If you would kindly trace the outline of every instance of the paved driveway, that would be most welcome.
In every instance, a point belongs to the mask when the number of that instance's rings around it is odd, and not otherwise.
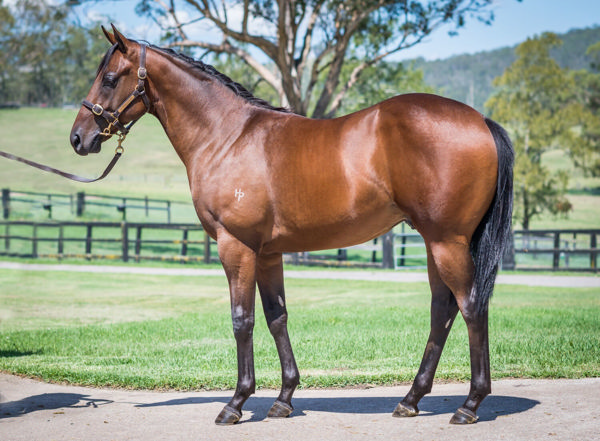
[[[504,380],[493,382],[493,394],[485,400],[479,411],[480,421],[472,426],[451,426],[448,422],[453,412],[463,401],[468,390],[468,384],[436,384],[432,393],[421,401],[421,416],[408,419],[392,418],[391,413],[400,398],[407,393],[409,386],[379,387],[366,389],[298,390],[293,401],[295,409],[290,418],[282,420],[267,419],[266,415],[278,392],[269,390],[260,391],[247,402],[242,420],[238,425],[230,427],[217,426],[212,422],[232,392],[152,392],[88,388],[45,383],[0,373],[0,437],[3,441],[22,440],[76,440],[95,441],[118,440],[261,440],[306,441],[329,440],[336,441],[359,440],[512,440],[600,440],[600,378],[577,380]]]

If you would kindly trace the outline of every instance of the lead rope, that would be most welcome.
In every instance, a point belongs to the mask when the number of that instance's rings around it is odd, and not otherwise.
[[[9,159],[20,162],[38,169],[58,175],[74,181],[85,183],[90,183],[98,181],[105,178],[112,170],[124,152],[124,148],[121,145],[124,139],[124,135],[119,135],[118,144],[114,156],[102,174],[96,178],[87,178],[59,170],[49,166],[45,165],[2,151],[0,151],[0,156]]]

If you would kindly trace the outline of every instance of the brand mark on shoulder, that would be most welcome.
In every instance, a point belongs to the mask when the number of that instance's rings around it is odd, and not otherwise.
[[[238,202],[245,196],[245,193],[241,190],[243,189],[235,189],[234,196],[235,197],[237,198]]]

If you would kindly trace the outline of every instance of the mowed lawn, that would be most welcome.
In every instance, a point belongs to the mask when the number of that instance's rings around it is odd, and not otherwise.
[[[0,269],[0,370],[54,381],[135,388],[211,389],[234,388],[236,380],[235,345],[232,332],[227,284],[224,277],[201,277],[18,271]],[[300,387],[328,387],[371,384],[389,384],[411,381],[418,368],[428,334],[430,297],[427,284],[328,280],[288,279],[286,284],[290,334],[302,378]],[[545,288],[499,285],[489,310],[492,377],[578,378],[600,375],[600,294],[597,289],[573,288]],[[257,381],[259,387],[278,387],[280,380],[279,362],[257,298],[255,349]],[[437,379],[457,381],[468,380],[470,373],[466,327],[458,318],[451,333],[438,370]]]

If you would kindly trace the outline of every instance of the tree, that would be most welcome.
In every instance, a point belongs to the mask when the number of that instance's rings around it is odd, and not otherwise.
[[[565,195],[568,183],[568,174],[564,171],[552,171],[542,163],[542,155],[552,149],[561,148],[568,151],[573,142],[577,124],[581,122],[586,114],[585,109],[577,95],[575,77],[569,70],[561,68],[549,55],[550,49],[562,43],[555,34],[546,33],[538,37],[530,39],[519,45],[516,50],[517,60],[493,83],[498,89],[486,103],[486,107],[491,110],[491,117],[506,125],[512,137],[516,154],[514,175],[515,207],[515,218],[520,220],[523,229],[528,229],[532,218],[547,211],[553,214],[568,213],[572,207]]]
[[[365,69],[353,87],[349,89],[337,113],[346,114],[363,109],[400,93],[417,92],[435,93],[435,89],[424,82],[422,70],[415,69],[412,65],[406,66],[402,63],[397,63],[382,61],[376,65]],[[347,63],[342,72],[342,80],[349,76],[360,61],[355,60]]]
[[[0,103],[17,102],[30,105],[43,103],[52,106],[76,102],[86,95],[102,55],[105,51],[105,41],[97,25],[90,32],[70,23],[68,7],[46,0],[17,0],[11,7],[0,5]]]
[[[574,124],[572,130],[566,131],[562,141],[568,146],[570,156],[575,166],[581,169],[585,175],[600,177],[600,41],[588,48],[587,55],[591,57],[591,68],[596,71],[580,70],[572,72],[573,80],[577,87],[577,100],[581,104],[580,108],[574,110],[571,116]]]
[[[15,19],[9,7],[4,5],[2,0],[0,0],[0,91],[0,104],[5,104],[14,101],[15,97],[13,93],[14,87],[13,81],[16,76],[16,72],[14,60],[17,50],[11,37],[15,24]]]
[[[290,105],[297,113],[317,117],[332,117],[342,106],[343,101],[365,71],[389,56],[419,43],[442,25],[450,25],[455,33],[470,17],[490,23],[494,16],[490,8],[494,0],[430,0],[426,1],[398,0],[249,0],[242,1],[226,0],[219,3],[207,0],[141,0],[137,7],[138,13],[152,17],[165,31],[165,38],[172,46],[202,48],[215,53],[226,53],[238,57],[255,70],[262,79],[274,89],[282,105]],[[210,24],[218,41],[195,40],[190,34],[191,25],[200,21]],[[350,57],[356,61],[348,75],[341,75]],[[260,63],[260,56],[268,58],[268,63]]]

